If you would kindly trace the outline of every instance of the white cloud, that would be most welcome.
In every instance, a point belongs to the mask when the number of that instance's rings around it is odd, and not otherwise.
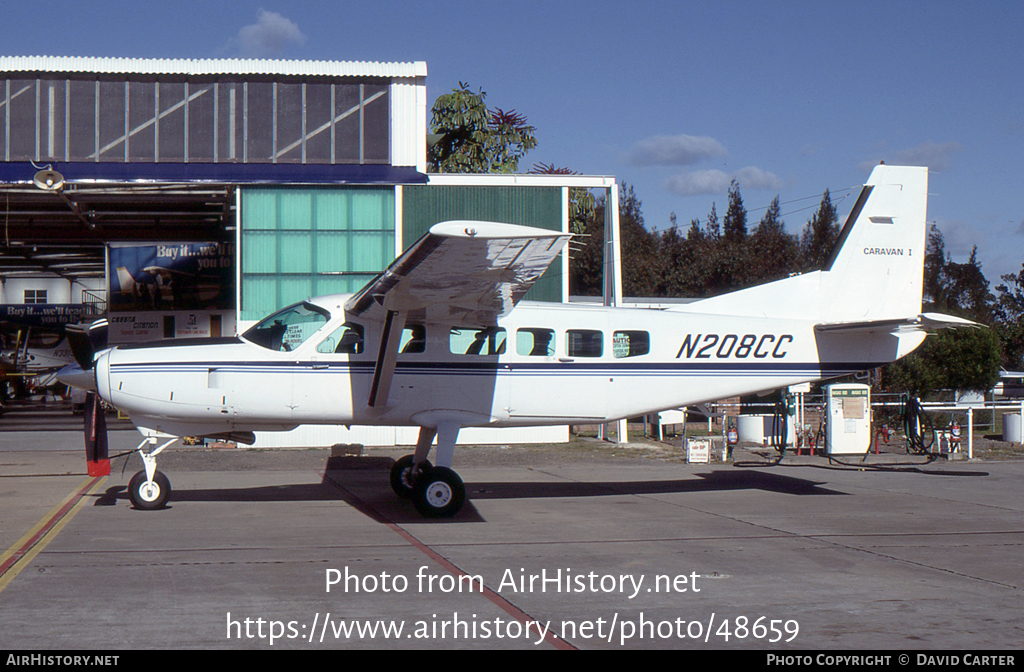
[[[741,188],[757,190],[778,190],[782,189],[784,185],[784,181],[776,175],[756,167],[750,166],[737,171],[734,176]]]
[[[742,189],[765,190],[778,190],[784,186],[784,181],[774,174],[756,167],[750,166],[731,174],[715,169],[685,173],[671,177],[664,184],[665,188],[674,193],[684,195],[711,195],[727,193],[731,183],[734,179]]]
[[[989,236],[986,227],[980,226],[959,220],[945,220],[938,223],[938,228],[942,234],[946,252],[952,256],[955,261],[961,262],[966,261],[974,247],[988,247]]]
[[[665,187],[670,191],[677,194],[686,195],[718,194],[727,192],[732,178],[724,171],[714,169],[681,174],[671,177],[665,183]]]
[[[870,170],[882,160],[889,164],[896,165],[904,165],[925,166],[937,171],[947,170],[952,167],[952,157],[963,150],[963,146],[956,142],[937,143],[933,141],[927,141],[911,148],[889,152],[884,155],[880,155],[875,159],[862,162],[859,167],[864,170]]]
[[[674,136],[655,136],[635,143],[625,157],[627,163],[638,166],[663,165],[690,165],[709,158],[727,155],[727,150],[716,140],[710,137],[704,136],[678,135]]]
[[[295,23],[278,13],[259,9],[256,24],[247,25],[240,29],[237,37],[232,39],[231,43],[243,57],[275,57],[281,55],[288,46],[305,44],[306,38]]]

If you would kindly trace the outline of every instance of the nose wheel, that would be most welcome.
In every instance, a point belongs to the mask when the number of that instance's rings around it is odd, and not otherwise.
[[[147,478],[146,470],[141,470],[132,477],[129,483],[128,489],[130,501],[136,509],[147,510],[153,510],[163,508],[168,500],[171,492],[170,482],[161,471],[155,471],[151,480]]]
[[[129,498],[134,508],[141,510],[153,510],[162,508],[166,505],[171,493],[171,488],[168,478],[161,472],[156,469],[156,456],[177,439],[177,437],[172,438],[151,452],[143,451],[143,446],[156,444],[156,436],[146,436],[137,449],[143,461],[145,468],[136,473],[129,482],[128,490]]]

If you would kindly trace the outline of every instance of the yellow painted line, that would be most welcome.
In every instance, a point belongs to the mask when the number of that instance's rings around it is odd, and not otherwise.
[[[48,545],[86,502],[85,497],[97,491],[107,477],[89,477],[81,485],[70,493],[52,509],[31,529],[0,556],[0,592]]]

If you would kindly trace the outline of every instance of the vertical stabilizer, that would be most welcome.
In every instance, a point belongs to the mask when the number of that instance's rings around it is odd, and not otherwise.
[[[928,168],[878,165],[873,171],[844,226],[835,250],[823,270],[821,279],[826,301],[822,307],[824,320],[840,322],[916,317],[921,311],[926,232]]]
[[[834,251],[823,269],[692,303],[680,311],[809,319],[822,323],[837,323],[916,318],[921,310],[926,231],[927,191],[928,172],[926,167],[878,165],[874,168],[845,223]]]

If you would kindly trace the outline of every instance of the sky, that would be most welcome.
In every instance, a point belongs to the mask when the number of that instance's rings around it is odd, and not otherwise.
[[[673,213],[684,230],[692,219],[704,220],[713,203],[724,214],[730,180],[737,180],[753,226],[777,194],[789,232],[800,232],[828,188],[844,217],[872,166],[880,162],[930,166],[929,221],[938,224],[953,260],[965,262],[975,245],[986,277],[994,287],[1002,274],[1020,272],[1024,257],[1024,2],[1009,0],[962,2],[907,0],[839,2],[673,1],[460,0],[288,1],[175,2],[50,0],[46,4],[0,0],[0,54],[10,56],[95,56],[155,58],[263,58],[427,62],[428,103],[462,83],[486,92],[489,106],[520,112],[536,130],[539,145],[520,162],[522,171],[542,162],[590,175],[612,175],[635,189],[648,229],[666,229]]]

